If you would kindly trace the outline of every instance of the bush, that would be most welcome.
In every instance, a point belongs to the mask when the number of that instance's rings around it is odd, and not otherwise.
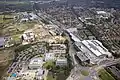
[[[55,67],[55,63],[53,61],[50,61],[46,62],[43,66],[45,67],[43,68],[50,69],[54,69]]]

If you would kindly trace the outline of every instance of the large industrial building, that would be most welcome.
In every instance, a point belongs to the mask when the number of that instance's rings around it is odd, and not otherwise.
[[[101,60],[99,59],[107,58],[108,57],[112,57],[112,55],[102,44],[102,43],[97,40],[84,40],[80,42],[76,42],[75,41],[74,46],[77,51],[76,55],[77,55],[79,59],[83,62],[87,62],[86,61],[90,63],[95,64],[99,61]]]

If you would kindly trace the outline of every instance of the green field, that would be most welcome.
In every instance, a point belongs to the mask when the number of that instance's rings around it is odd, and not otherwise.
[[[47,78],[47,80],[56,80],[56,79],[55,77],[54,79],[52,75],[48,75]]]
[[[36,23],[37,25],[37,22],[35,21],[31,21],[33,22],[25,22],[18,24],[18,23],[14,25],[14,28],[16,28],[20,31],[24,31],[23,32],[26,30],[31,29],[33,28]]]
[[[102,80],[115,80],[105,69],[101,69],[98,73],[99,74],[99,78]]]
[[[13,19],[12,18],[14,18],[14,16],[13,15],[0,15],[0,22],[1,24],[5,24],[11,22]],[[4,19],[4,18],[6,18]],[[8,18],[9,18],[9,19]],[[10,18],[11,18],[11,19]]]
[[[89,72],[86,70],[82,70],[81,73],[82,75],[87,76],[89,75]]]
[[[15,34],[17,35],[13,35],[12,37],[16,42],[19,41],[20,41],[21,37],[22,34]]]

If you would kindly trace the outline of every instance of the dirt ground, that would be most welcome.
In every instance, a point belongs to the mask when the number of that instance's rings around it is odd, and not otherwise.
[[[0,50],[0,80],[3,80],[1,78],[5,73],[8,67],[12,61],[13,57],[13,52],[10,50]]]

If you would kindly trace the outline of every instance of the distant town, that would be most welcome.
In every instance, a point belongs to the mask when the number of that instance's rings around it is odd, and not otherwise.
[[[120,26],[120,12],[119,8],[120,8],[117,4],[120,4],[120,1],[114,3],[114,5],[109,6],[111,1],[107,5],[106,1],[87,0],[89,1],[84,0],[76,3],[78,1],[64,0],[24,0],[26,1],[20,0],[0,0],[0,80],[120,80]]]

